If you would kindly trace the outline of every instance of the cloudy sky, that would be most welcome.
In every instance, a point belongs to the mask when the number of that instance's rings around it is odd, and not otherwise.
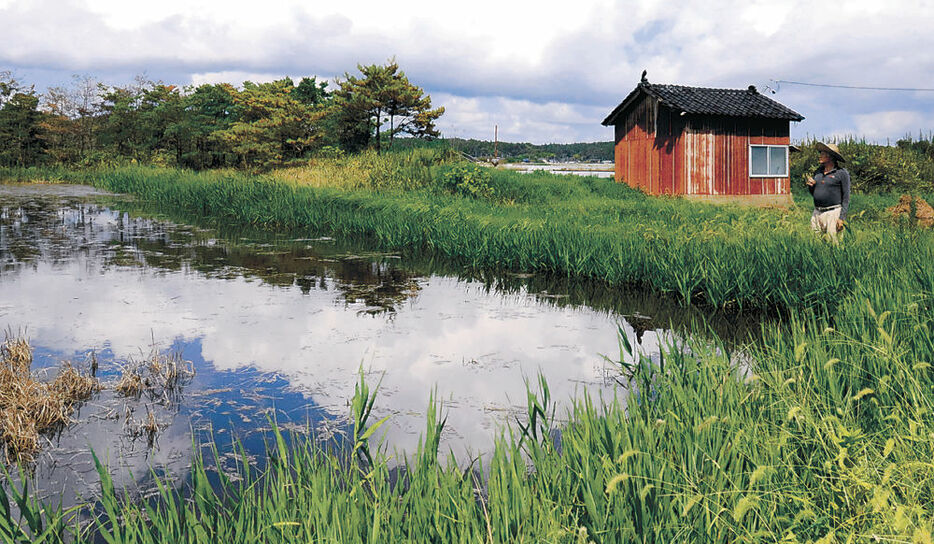
[[[136,74],[174,84],[256,81],[311,75],[331,79],[355,70],[356,63],[382,63],[394,56],[408,76],[448,110],[438,124],[446,136],[492,139],[494,123],[499,125],[500,140],[542,143],[611,140],[613,132],[599,122],[635,86],[644,68],[652,82],[702,86],[744,88],[750,84],[775,89],[774,98],[804,115],[807,120],[792,126],[792,137],[854,135],[880,142],[934,129],[934,0],[850,1],[830,4],[788,0],[712,0],[706,3],[650,0],[635,2],[597,0],[520,2],[482,0],[454,3],[420,0],[319,2],[312,0],[161,0],[155,3],[123,0],[0,0],[0,67],[41,90],[50,85],[70,84],[72,74],[91,75],[110,83],[128,83]],[[909,92],[826,88],[780,83],[773,80],[869,87],[928,89]]]

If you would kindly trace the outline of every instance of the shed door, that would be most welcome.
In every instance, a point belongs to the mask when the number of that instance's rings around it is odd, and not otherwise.
[[[716,135],[707,130],[706,127],[695,127],[694,123],[688,122],[684,132],[684,160],[685,194],[698,195],[715,194],[714,185],[714,167],[716,163]]]

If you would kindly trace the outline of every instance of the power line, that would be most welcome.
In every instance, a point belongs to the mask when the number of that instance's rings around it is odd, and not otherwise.
[[[779,80],[771,79],[771,81],[777,84],[787,84],[820,87],[849,89],[866,90],[895,91],[916,92],[934,92],[934,88],[907,88],[885,87],[857,86],[813,83],[784,80]]]

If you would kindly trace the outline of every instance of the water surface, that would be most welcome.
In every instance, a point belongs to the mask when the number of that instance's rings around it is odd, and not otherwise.
[[[46,445],[37,468],[43,487],[70,495],[91,493],[96,483],[88,446],[113,465],[118,485],[147,481],[148,466],[184,478],[191,461],[191,443],[212,435],[221,445],[235,436],[244,441],[250,455],[261,457],[269,420],[324,440],[347,433],[348,404],[362,368],[372,385],[381,383],[374,417],[390,415],[383,438],[388,448],[410,453],[416,446],[431,392],[443,401],[448,420],[441,448],[463,459],[490,449],[498,431],[525,411],[526,383],[544,374],[561,414],[570,399],[583,394],[621,395],[618,367],[603,356],[618,356],[617,329],[619,325],[646,354],[657,354],[659,341],[670,336],[660,322],[690,316],[678,309],[658,317],[646,297],[521,274],[484,281],[438,270],[418,259],[344,244],[318,234],[263,235],[256,233],[228,233],[117,211],[134,207],[81,186],[0,185],[0,328],[25,332],[36,351],[35,367],[50,372],[64,358],[82,363],[92,351],[101,362],[101,378],[114,381],[127,361],[142,361],[151,351],[176,352],[193,364],[195,376],[175,402],[121,399],[108,389],[82,407],[74,423]],[[153,443],[131,431],[152,413],[161,428]]]

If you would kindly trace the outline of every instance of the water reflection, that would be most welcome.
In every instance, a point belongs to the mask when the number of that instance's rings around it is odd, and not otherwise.
[[[490,449],[498,428],[525,409],[526,381],[544,373],[560,406],[585,389],[610,393],[618,370],[600,355],[617,353],[616,328],[623,314],[631,316],[623,327],[653,354],[665,333],[656,316],[642,315],[620,292],[604,289],[602,310],[585,305],[595,289],[584,284],[561,284],[547,278],[520,276],[469,279],[438,273],[435,265],[406,256],[373,252],[325,238],[292,236],[285,240],[230,235],[120,212],[89,199],[90,192],[72,187],[0,186],[0,327],[26,327],[41,366],[96,350],[103,355],[105,372],[117,372],[112,362],[140,356],[150,342],[180,351],[198,371],[175,410],[157,414],[166,426],[154,451],[126,439],[121,418],[128,408],[106,393],[81,410],[80,423],[65,431],[45,455],[48,488],[77,492],[88,487],[88,444],[122,466],[117,474],[143,476],[149,463],[183,477],[190,461],[191,432],[241,436],[251,454],[263,452],[261,433],[270,418],[321,428],[322,434],[342,432],[359,367],[370,373],[372,383],[383,379],[375,416],[391,415],[384,438],[392,448],[413,452],[422,429],[429,396],[434,388],[449,412],[442,448],[462,456]],[[66,461],[82,468],[70,475],[53,467]]]
[[[590,176],[602,178],[612,178],[614,175],[613,164],[579,163],[561,163],[543,164],[521,163],[508,163],[502,166],[508,170],[513,170],[525,173],[529,173],[539,171],[543,171],[555,174],[559,174],[585,176]]]

